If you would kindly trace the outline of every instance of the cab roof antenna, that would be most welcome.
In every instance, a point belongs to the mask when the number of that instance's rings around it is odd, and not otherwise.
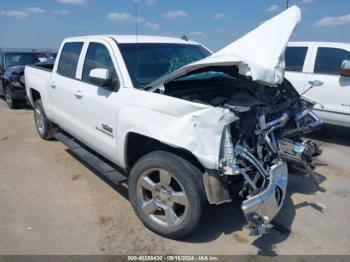
[[[136,83],[138,89],[140,87],[139,70],[139,62],[138,45],[138,2],[139,2],[138,0],[134,0],[134,4],[135,18],[135,31],[136,37],[135,46],[136,52],[135,56],[136,60]]]
[[[186,41],[189,41],[186,35],[184,35],[180,38]]]

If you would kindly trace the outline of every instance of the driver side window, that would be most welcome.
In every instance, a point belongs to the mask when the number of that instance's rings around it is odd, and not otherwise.
[[[91,70],[98,68],[100,68],[107,69],[112,77],[113,81],[111,82],[116,83],[117,81],[117,76],[112,59],[107,48],[102,44],[93,42],[89,44],[83,68],[82,76],[82,80],[89,83],[93,84],[90,80],[89,75]]]
[[[325,74],[338,75],[343,60],[350,60],[350,52],[346,50],[338,48],[319,47],[317,51],[317,54],[314,69],[314,73],[321,74]]]

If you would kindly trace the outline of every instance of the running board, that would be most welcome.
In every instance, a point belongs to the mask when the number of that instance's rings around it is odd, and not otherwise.
[[[80,145],[71,138],[62,133],[57,133],[55,136],[56,139],[66,145],[70,151],[92,169],[96,171],[101,175],[106,178],[114,184],[118,185],[126,181],[127,177],[118,171],[110,165],[94,154],[90,152],[86,149]]]

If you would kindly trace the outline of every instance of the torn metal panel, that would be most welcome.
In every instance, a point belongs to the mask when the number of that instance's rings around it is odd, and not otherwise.
[[[199,69],[212,66],[237,66],[240,74],[250,77],[254,81],[273,86],[283,83],[285,66],[284,55],[287,44],[293,32],[301,19],[301,12],[298,7],[293,6],[262,24],[258,27],[241,38],[210,56],[201,60],[182,67],[169,74],[165,75],[147,86],[152,87],[156,87],[166,83]]]
[[[228,109],[191,102],[155,93],[134,90],[134,91],[123,92],[122,96],[124,101],[134,101],[119,107],[117,119],[123,118],[124,121],[117,125],[117,133],[124,134],[126,138],[128,133],[133,132],[158,140],[173,147],[185,149],[192,153],[205,168],[217,170],[220,146],[220,142],[224,126],[238,119],[236,115]],[[125,148],[126,139],[119,139],[117,147]],[[121,153],[120,157],[125,160],[125,156]],[[130,116],[128,118],[122,117],[126,115]]]
[[[270,181],[266,189],[260,193],[244,201],[241,208],[248,222],[248,226],[252,229],[252,234],[259,234],[266,233],[266,229],[268,228],[268,225],[280,210],[283,204],[286,193],[286,190],[288,178],[288,169],[286,163],[281,161],[273,166],[271,168],[268,180]]]

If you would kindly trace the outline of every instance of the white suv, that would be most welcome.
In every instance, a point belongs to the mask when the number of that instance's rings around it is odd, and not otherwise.
[[[349,68],[350,62],[350,44],[342,43],[316,42],[290,42],[286,50],[286,68],[285,77],[289,80],[300,94],[306,91],[305,96],[309,97],[317,102],[315,109],[324,122],[328,123],[341,125],[350,127],[350,72]],[[313,89],[308,90],[312,85]]]

